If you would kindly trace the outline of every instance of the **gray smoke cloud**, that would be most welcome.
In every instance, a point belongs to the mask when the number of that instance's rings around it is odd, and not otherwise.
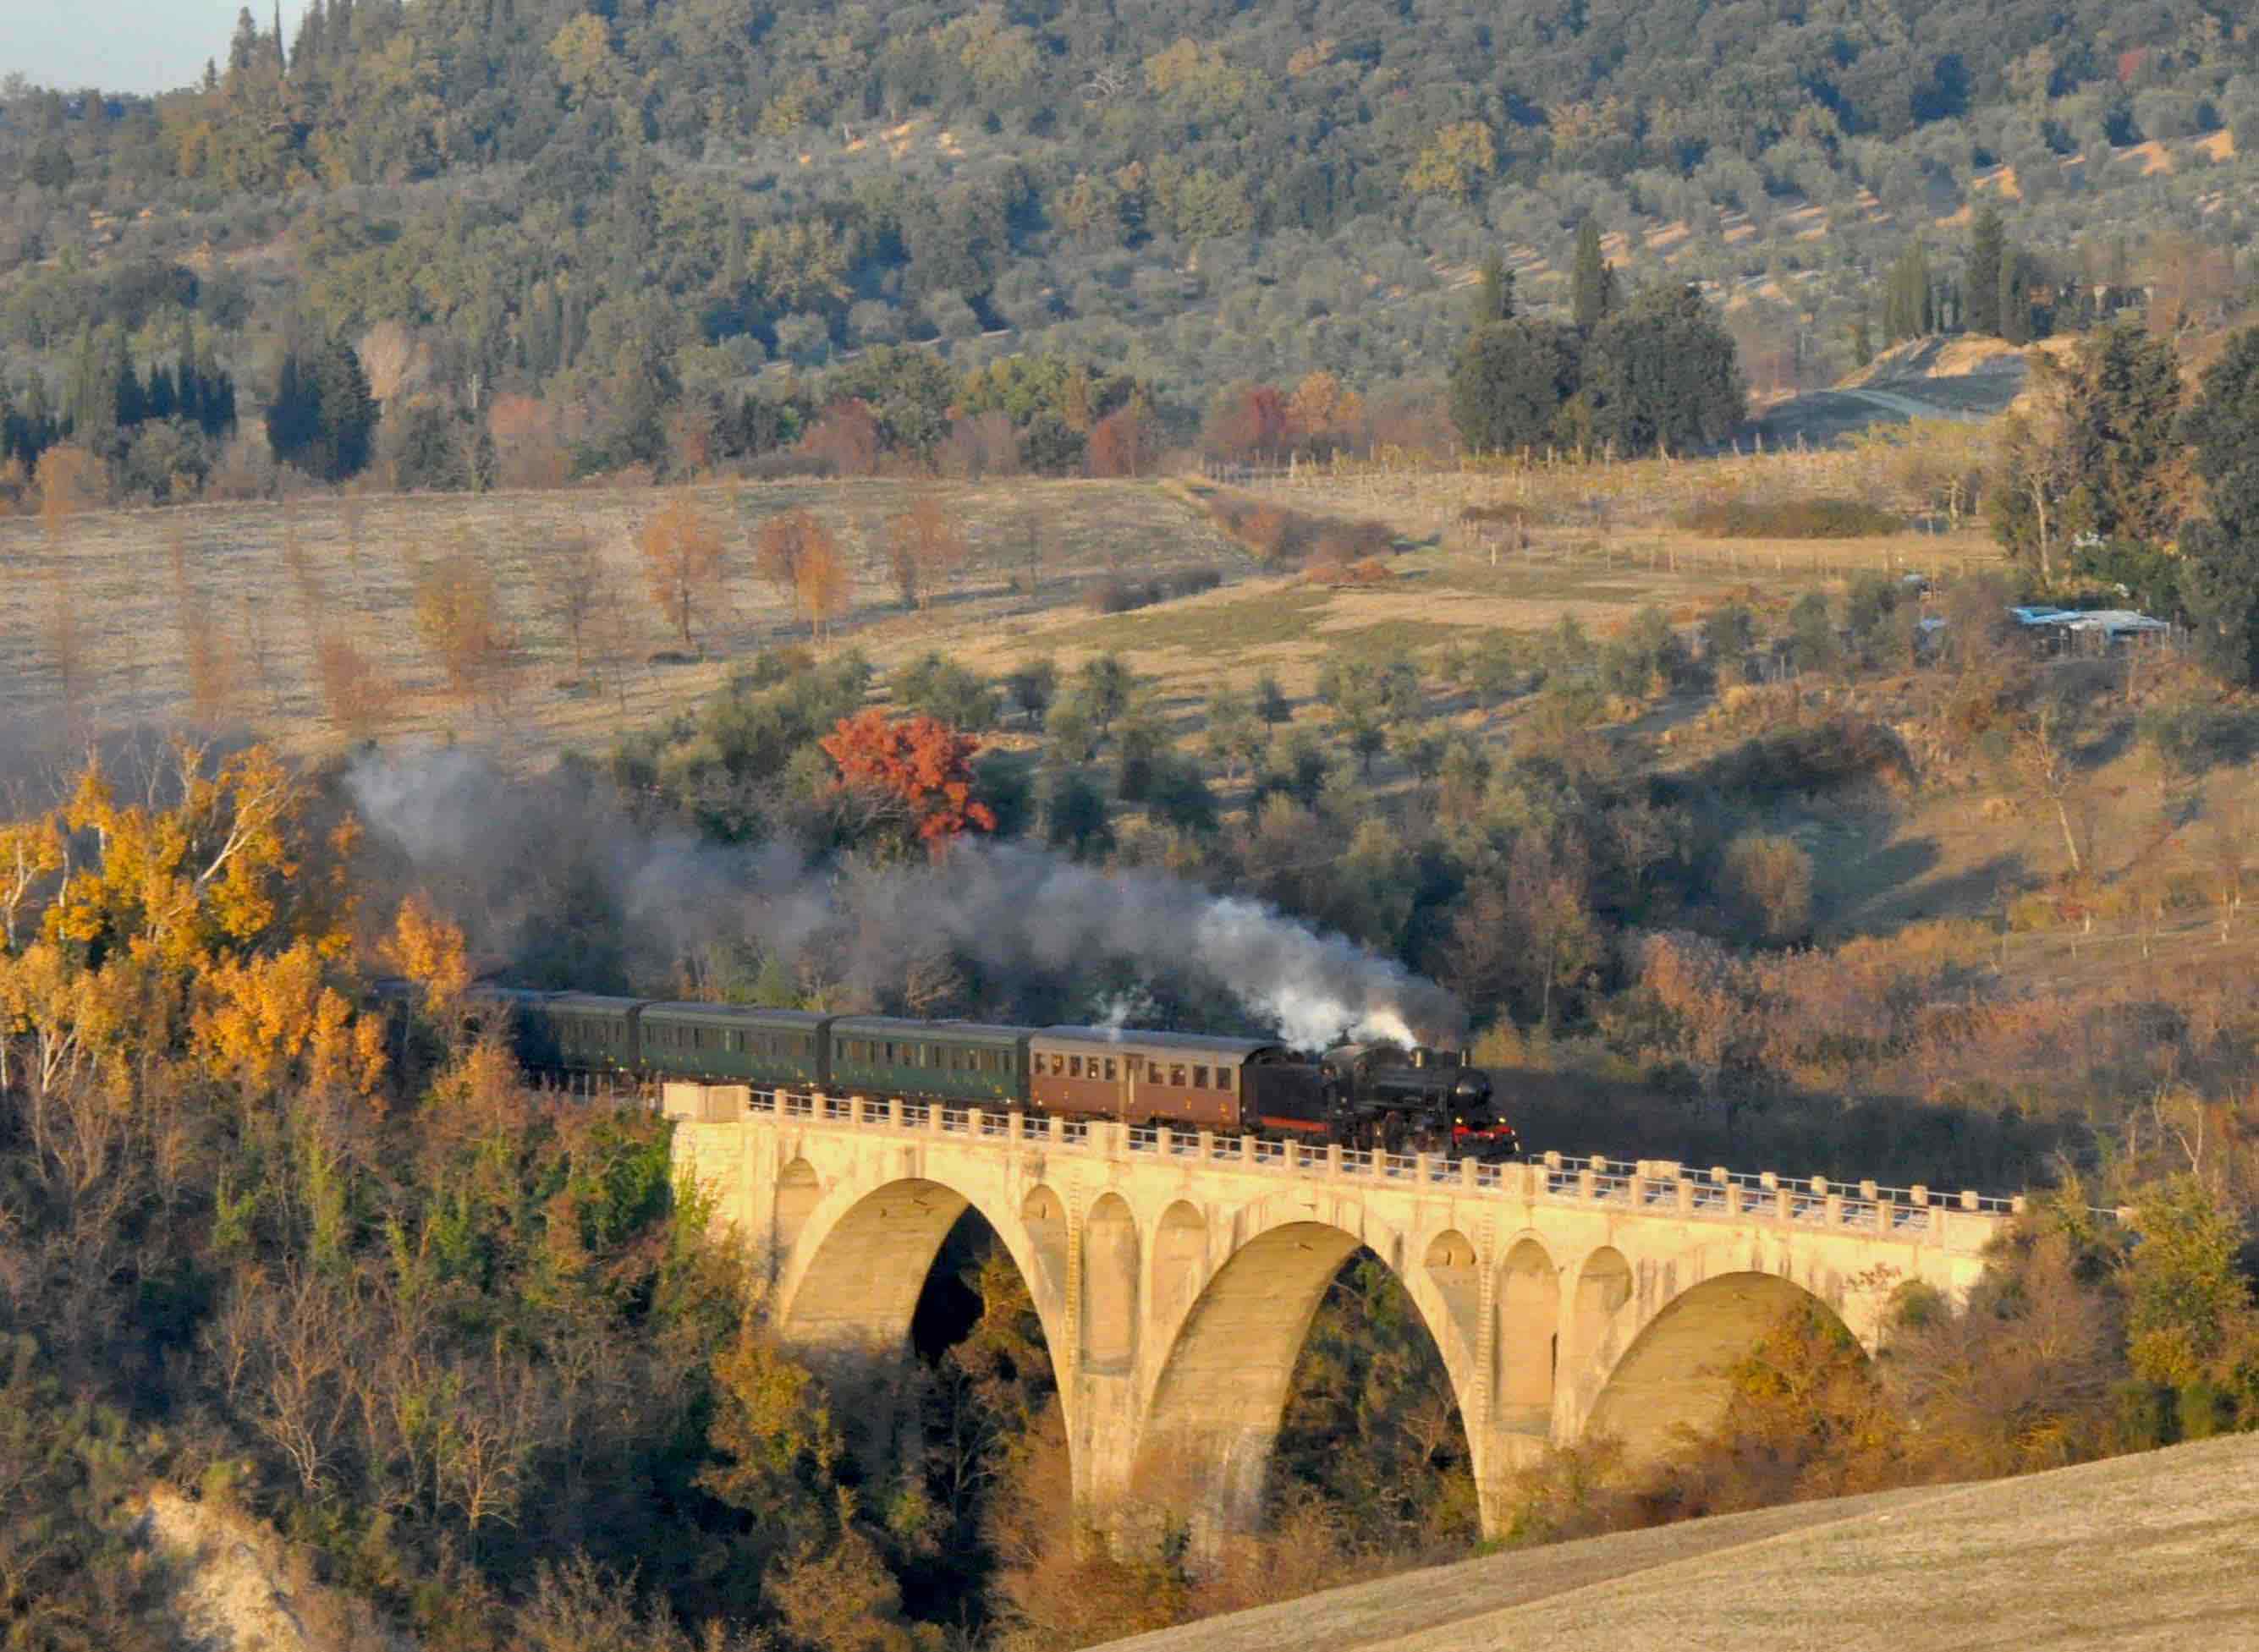
[[[345,782],[380,858],[389,858],[403,882],[425,887],[464,924],[481,954],[536,967],[550,984],[663,989],[682,958],[714,946],[743,946],[843,984],[867,1004],[896,1001],[911,961],[944,951],[970,966],[982,1013],[1017,1019],[1070,1013],[1100,1020],[1109,1004],[1171,982],[1180,1000],[1224,988],[1289,1043],[1316,1049],[1345,1034],[1442,1043],[1462,1036],[1464,1016],[1452,995],[1395,963],[1253,901],[1220,896],[1163,873],[1101,872],[1027,843],[961,843],[943,862],[825,869],[784,844],[741,851],[637,820],[607,783],[566,770],[531,779],[510,776],[475,752],[451,750],[369,758],[353,767]]]

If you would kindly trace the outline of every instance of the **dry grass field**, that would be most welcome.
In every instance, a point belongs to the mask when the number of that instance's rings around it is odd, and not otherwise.
[[[534,752],[593,742],[693,701],[759,649],[809,637],[785,595],[752,577],[750,539],[766,516],[805,507],[830,526],[852,566],[851,608],[830,635],[882,660],[930,645],[951,649],[1042,625],[1108,573],[1215,564],[1229,576],[1252,566],[1226,539],[1148,484],[1085,482],[936,488],[969,548],[967,566],[923,615],[900,603],[882,559],[887,521],[909,505],[910,484],[875,481],[695,488],[686,495],[721,531],[730,569],[723,600],[686,656],[652,602],[634,535],[673,495],[649,490],[337,498],[85,515],[67,520],[57,538],[32,517],[0,521],[0,674],[13,713],[96,730],[179,717],[192,700],[189,634],[201,628],[208,701],[216,675],[225,716],[307,752],[346,739],[334,673],[326,679],[317,652],[324,639],[342,639],[366,661],[358,693],[377,703],[364,726],[387,735],[492,739]],[[460,553],[488,572],[500,610],[503,666],[473,693],[454,692],[417,617],[417,566]],[[587,629],[580,669],[556,607],[561,546],[587,536],[602,561],[602,600]],[[1033,555],[1038,575],[1035,597],[1015,590]]]
[[[851,605],[829,642],[861,648],[882,666],[930,647],[989,670],[1046,653],[1066,667],[1109,649],[1130,655],[1181,713],[1221,681],[1273,671],[1293,695],[1305,694],[1327,650],[1419,648],[1478,628],[1543,629],[1567,614],[1603,635],[1643,604],[1659,602],[1683,622],[1728,593],[1787,594],[1858,566],[1942,567],[1989,554],[1975,537],[1917,535],[1824,545],[1724,545],[1656,528],[1620,509],[1542,525],[1511,555],[1452,530],[1460,496],[1495,496],[1495,483],[1442,474],[1294,485],[1302,509],[1384,518],[1411,545],[1383,583],[1333,590],[1263,572],[1179,490],[1147,482],[1015,481],[933,488],[969,545],[968,565],[923,614],[900,602],[883,560],[887,523],[921,488],[894,481],[702,487],[687,495],[722,531],[731,567],[723,598],[684,652],[652,602],[634,535],[673,494],[615,490],[469,495],[362,496],[80,515],[52,530],[30,516],[0,522],[0,681],[18,717],[82,732],[176,718],[192,707],[311,753],[363,734],[495,741],[531,753],[592,744],[695,701],[752,652],[809,637],[786,595],[753,578],[750,539],[766,516],[806,507],[832,528],[852,566]],[[451,683],[417,612],[418,567],[466,557],[490,578],[498,613],[499,662],[474,688]],[[1084,601],[1097,580],[1201,565],[1223,573],[1222,588],[1135,612],[1103,616]],[[603,588],[577,665],[557,602],[562,546],[584,535],[599,553]],[[1778,454],[1737,465],[1771,492],[1798,485],[1808,461]],[[1623,481],[1647,467],[1623,465],[1596,474]],[[1039,573],[1033,596],[1023,587],[1031,554]]]
[[[1109,1644],[1112,1652],[1669,1652],[1742,1645],[1821,1652],[1897,1652],[1923,1647],[2222,1652],[2259,1647],[2259,1440],[2225,1438],[2006,1481],[1792,1506],[1477,1559]]]

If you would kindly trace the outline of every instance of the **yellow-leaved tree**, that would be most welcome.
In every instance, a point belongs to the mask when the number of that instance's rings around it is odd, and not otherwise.
[[[68,1079],[103,1069],[130,1079],[139,1058],[186,1050],[215,1077],[263,1090],[296,1081],[373,1094],[383,1070],[381,1030],[356,1017],[347,994],[350,903],[343,867],[356,839],[350,820],[319,833],[303,780],[271,751],[258,746],[219,758],[196,742],[180,741],[141,778],[128,802],[98,759],[89,760],[66,803],[0,828],[0,1083],[12,1077],[18,1057],[42,1094]]]

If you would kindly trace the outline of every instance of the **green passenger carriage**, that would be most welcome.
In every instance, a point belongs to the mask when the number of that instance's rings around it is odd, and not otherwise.
[[[642,1069],[651,1073],[681,1072],[716,1081],[745,1083],[757,1088],[813,1089],[823,1085],[827,1027],[831,1018],[809,1012],[689,1002],[665,1002],[645,1005],[639,1016]]]
[[[859,1016],[836,1018],[830,1025],[830,1072],[824,1082],[839,1093],[922,1097],[972,1106],[1021,1106],[1025,1100],[1029,1029],[969,1022],[930,1022],[894,1017]]]

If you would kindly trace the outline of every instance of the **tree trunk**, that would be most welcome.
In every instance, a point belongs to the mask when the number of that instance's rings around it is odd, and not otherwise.
[[[2073,873],[2077,875],[2083,873],[2083,865],[2064,798],[2058,794],[2054,801]]]

